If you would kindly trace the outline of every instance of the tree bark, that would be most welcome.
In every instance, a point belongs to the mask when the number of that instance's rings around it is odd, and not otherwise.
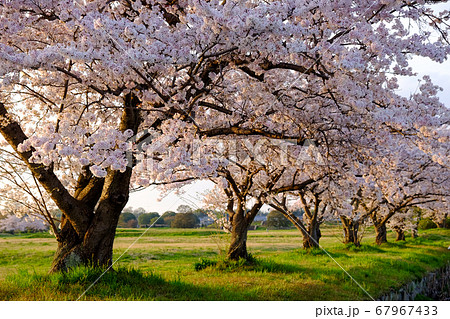
[[[231,219],[232,228],[231,237],[231,242],[229,248],[227,257],[231,260],[248,259],[247,245],[246,247],[247,238],[248,224],[246,218],[241,214],[236,213]]]
[[[63,272],[67,271],[72,268],[82,265],[95,268],[97,267],[104,268],[110,266],[112,262],[113,245],[117,223],[121,210],[110,211],[107,220],[102,220],[96,216],[101,215],[98,211],[84,238],[80,238],[70,223],[65,222],[58,237],[58,246],[51,266],[50,273]]]
[[[344,244],[348,244],[352,243],[356,246],[359,247],[360,245],[360,241],[358,235],[359,227],[359,223],[358,221],[354,221],[351,219],[345,216],[340,216],[340,218],[342,222],[344,233]]]
[[[381,223],[377,225],[375,225],[376,237],[376,244],[379,245],[380,245],[387,242],[387,230],[386,225],[385,223]]]
[[[447,228],[447,218],[444,218],[444,219],[436,221],[434,219],[433,221],[437,226],[437,228]]]
[[[75,230],[72,225],[63,214],[61,222],[61,230],[57,236],[58,245],[53,260],[51,267],[50,272],[53,273],[61,271],[66,271],[70,268],[75,267],[83,263],[82,258],[81,246],[82,240]]]
[[[303,238],[303,248],[306,249],[315,248],[319,248],[319,241],[321,237],[320,224],[316,222],[313,222],[307,226],[307,233],[302,232]]]
[[[238,206],[235,212],[230,211],[231,207],[230,206],[228,210],[230,215],[231,228],[231,242],[228,251],[227,258],[231,260],[248,259],[249,255],[247,251],[247,244],[246,246],[248,229],[255,217],[259,211],[263,204],[259,199],[253,206],[250,211],[246,212],[245,207],[245,200],[243,200]]]
[[[403,230],[404,229],[402,229],[398,227],[396,227],[395,230],[397,235],[396,240],[397,241],[405,241],[405,234]]]

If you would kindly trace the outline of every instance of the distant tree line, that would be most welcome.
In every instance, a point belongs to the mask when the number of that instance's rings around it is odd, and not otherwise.
[[[135,209],[131,208],[125,208],[119,218],[118,227],[125,228],[147,228],[151,226],[156,227],[187,228],[195,228],[203,226],[207,226],[213,223],[213,221],[204,210],[200,209],[193,210],[189,205],[180,205],[176,212],[172,211],[166,211],[161,215],[157,212],[146,212],[144,208],[139,208]]]

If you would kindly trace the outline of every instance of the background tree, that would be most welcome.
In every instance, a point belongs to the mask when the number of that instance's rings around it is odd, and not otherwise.
[[[170,228],[171,220],[174,218],[172,217],[168,217],[168,221],[167,222],[161,217],[155,217],[150,220],[150,225],[154,225],[152,224],[159,225],[163,225],[165,224],[169,226]]]
[[[29,231],[27,232],[45,231],[49,229],[48,225],[41,220],[37,219],[30,218],[29,216],[19,217],[13,214],[9,214],[11,215],[6,216],[0,220],[0,232],[8,232],[12,233],[19,232],[24,232]]]
[[[146,212],[146,210],[144,208],[140,207],[135,209],[131,212],[137,217],[138,217],[142,214],[145,214]]]
[[[158,218],[160,217],[159,213],[155,212],[150,212],[152,213],[144,213],[139,215],[138,218],[138,223],[140,227],[148,227],[152,224],[151,222],[154,218]]]
[[[430,218],[439,228],[450,228],[449,204],[450,200],[450,196],[440,196],[435,201],[427,203],[426,205],[422,205],[422,212],[421,216]]]
[[[120,215],[118,223],[118,227],[122,227],[124,228],[128,227],[133,228],[137,227],[137,219],[135,215],[131,213],[127,212],[125,212]]]
[[[208,213],[206,212],[204,211],[206,210],[201,209],[197,209],[192,212],[199,218],[199,219],[208,217]]]
[[[377,245],[387,241],[386,232],[386,226],[391,219],[397,214],[409,214],[408,220],[412,221],[412,212],[409,208],[418,207],[425,207],[437,201],[442,201],[442,197],[448,192],[449,182],[449,169],[439,163],[434,162],[433,159],[419,151],[417,148],[405,145],[400,153],[390,153],[391,160],[385,160],[384,165],[380,165],[371,167],[373,173],[375,192],[380,192],[376,195],[378,204],[371,208],[366,207],[366,211],[371,211],[370,217],[375,227]],[[391,222],[392,226],[400,232],[400,239],[404,236],[402,233],[406,224],[405,218],[397,218],[398,227],[395,227],[394,222]]]
[[[186,205],[179,205],[177,209],[177,213],[189,213],[193,212],[192,208],[190,206]]]
[[[174,228],[194,228],[198,227],[200,221],[196,215],[190,212],[186,213],[177,213],[171,223],[171,227]]]
[[[162,221],[167,225],[170,227],[171,227],[171,224],[177,214],[175,212],[171,211],[166,211],[161,217]]]
[[[281,212],[274,210],[272,210],[267,216],[267,220],[266,224],[268,228],[269,227],[277,229],[287,228],[291,226],[292,226],[292,224]]]

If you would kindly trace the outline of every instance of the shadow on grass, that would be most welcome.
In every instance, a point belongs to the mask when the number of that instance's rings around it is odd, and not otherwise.
[[[121,268],[115,271],[108,271],[98,281],[80,300],[241,300],[244,296],[240,294],[226,289],[197,286],[177,280],[169,281],[160,276],[151,273],[145,274],[135,269]],[[66,274],[43,275],[31,274],[25,271],[21,271],[16,275],[8,276],[5,283],[0,286],[0,300],[76,300],[102,274],[101,270],[82,268],[77,268]],[[246,296],[251,299],[258,299],[257,296]]]
[[[447,247],[449,243],[449,239],[448,234],[446,237],[445,231],[447,230],[444,230],[440,233],[424,233],[420,234],[420,236],[412,240],[411,239],[411,244],[416,245],[440,246]]]
[[[208,259],[201,258],[200,261],[194,264],[194,270],[199,271],[206,269],[214,270],[224,272],[230,272],[249,271],[265,273],[281,273],[285,274],[294,273],[300,273],[304,271],[304,268],[294,264],[282,263],[277,262],[270,259],[257,259],[250,255],[249,260],[242,259],[235,261],[230,260],[223,258],[219,258],[217,261]]]
[[[353,244],[347,244],[346,246],[345,244],[345,249],[351,252],[372,252],[381,253],[386,251],[382,249],[377,245],[364,244],[360,246],[357,246]]]
[[[293,253],[302,256],[323,256],[329,258],[329,256],[333,257],[334,258],[339,258],[344,257],[342,258],[346,258],[350,257],[347,254],[339,252],[327,250],[326,252],[322,249],[318,248],[304,249],[300,248],[293,251]]]

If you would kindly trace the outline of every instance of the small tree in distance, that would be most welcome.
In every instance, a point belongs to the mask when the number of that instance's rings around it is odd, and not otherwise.
[[[156,219],[160,217],[160,215],[156,212],[153,212],[149,213],[145,213],[138,216],[138,222],[140,227],[147,227],[151,225],[152,223],[151,221],[156,218]]]
[[[279,229],[283,228],[287,228],[291,226],[292,226],[292,224],[281,212],[274,210],[273,210],[268,214],[267,219],[267,227]]]
[[[192,212],[192,208],[190,206],[186,205],[179,205],[177,209],[177,213],[190,213]]]
[[[171,224],[172,229],[173,228],[194,228],[198,226],[199,224],[199,220],[197,216],[192,213],[178,213],[174,218]]]
[[[172,218],[173,220],[173,217],[169,218],[169,223],[165,221],[162,217],[156,217],[152,218],[149,224],[149,226],[154,225],[154,224],[157,225],[163,225],[165,224],[170,226],[171,220]]]
[[[172,211],[167,211],[162,215],[161,219],[163,219],[163,223],[169,226],[170,227],[172,222],[174,219],[176,215],[176,213]]]
[[[120,215],[118,223],[118,227],[129,228],[133,228],[137,227],[137,219],[135,215],[131,213],[127,212],[125,212]]]

